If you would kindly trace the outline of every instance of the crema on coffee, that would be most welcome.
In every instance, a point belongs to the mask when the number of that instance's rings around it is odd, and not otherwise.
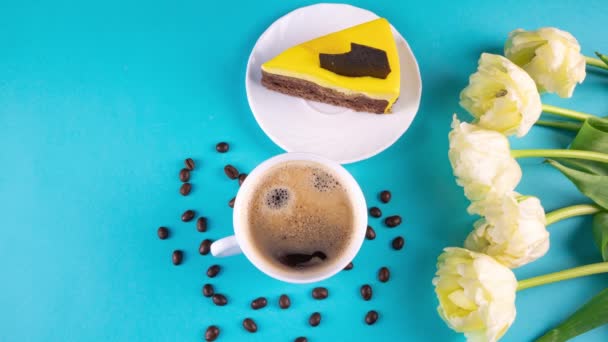
[[[354,227],[353,207],[348,191],[339,181],[333,171],[318,163],[309,161],[287,161],[274,166],[258,181],[248,204],[247,221],[254,248],[269,262],[281,267],[306,269],[331,265],[348,248]]]

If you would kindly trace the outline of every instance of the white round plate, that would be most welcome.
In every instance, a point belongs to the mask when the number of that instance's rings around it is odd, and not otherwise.
[[[376,14],[363,9],[343,4],[318,4],[297,9],[278,19],[261,35],[253,49],[248,62],[246,76],[246,88],[249,104],[257,122],[272,141],[288,152],[305,152],[317,154],[341,163],[350,163],[366,159],[380,153],[397,141],[410,125],[417,112],[421,96],[421,82],[419,70],[416,60],[407,42],[393,27],[392,31],[396,41],[401,67],[401,93],[390,114],[376,114],[357,112],[344,108],[320,103],[286,95],[266,89],[261,83],[261,65],[288,48],[315,38],[378,18]]]

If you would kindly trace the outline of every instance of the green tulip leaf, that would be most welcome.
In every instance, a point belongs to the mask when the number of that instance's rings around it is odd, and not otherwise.
[[[608,65],[608,56],[600,53],[599,52],[595,52],[596,55],[607,65]]]
[[[605,166],[600,163],[585,160],[575,159],[568,159],[558,158],[559,162],[572,168],[576,170],[580,171],[594,175],[599,175],[608,176],[608,171]]]
[[[608,120],[601,118],[592,117],[594,118],[587,118],[570,146],[570,149],[577,150],[596,151],[594,152],[606,153],[608,150]],[[559,159],[560,162],[578,170],[598,175],[608,175],[608,164],[598,162],[583,160],[563,159]]]
[[[546,160],[549,164],[556,168],[572,181],[579,190],[579,191],[591,199],[597,204],[603,208],[608,210],[608,175],[603,175],[593,174],[588,172],[580,171],[562,164],[554,160]]]
[[[597,117],[593,117],[585,120],[585,121],[579,132],[571,144],[571,149],[581,149],[599,152],[604,152],[608,151],[608,120]]]
[[[541,337],[535,342],[563,342],[603,325],[608,323],[608,287],[590,300],[564,321]]]
[[[602,257],[604,261],[608,261],[608,212],[601,212],[594,215],[592,227],[593,234],[595,241],[597,245],[600,250]]]

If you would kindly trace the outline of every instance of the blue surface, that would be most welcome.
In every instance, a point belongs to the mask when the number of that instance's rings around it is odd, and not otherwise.
[[[356,267],[320,284],[330,288],[330,299],[315,302],[310,296],[311,285],[289,285],[274,281],[254,269],[242,255],[220,261],[198,255],[197,248],[201,239],[223,237],[231,232],[231,211],[225,203],[237,192],[237,184],[226,179],[221,168],[228,162],[247,172],[264,159],[282,152],[260,130],[248,109],[243,82],[247,57],[259,34],[278,17],[310,1],[241,2],[228,1],[130,2],[110,0],[97,3],[20,1],[0,4],[0,242],[0,341],[199,341],[208,324],[220,325],[222,341],[290,341],[303,334],[313,341],[385,341],[462,341],[463,337],[450,331],[435,314],[436,301],[431,284],[436,257],[444,246],[461,245],[474,219],[465,213],[466,201],[454,181],[447,158],[447,136],[452,112],[459,111],[458,96],[482,51],[498,52],[511,29],[554,25],[574,33],[588,55],[596,49],[608,50],[605,1],[585,1],[585,6],[556,1],[533,4],[527,1],[428,1],[413,3],[398,1],[352,1],[389,19],[409,42],[420,63],[424,89],[419,115],[406,135],[383,154],[347,167],[360,183],[371,205],[378,204],[376,193],[385,188],[393,190],[393,202],[381,206],[385,214],[402,213],[406,223],[394,230],[383,228],[378,219],[370,219],[379,237],[366,242],[354,262]],[[533,289],[517,294],[518,318],[503,341],[530,341],[560,321],[607,284],[608,276],[596,276]],[[601,260],[592,242],[589,219],[572,219],[551,227],[552,250],[540,261],[517,270],[517,276],[523,278]],[[538,159],[521,162],[525,173],[518,191],[539,196],[548,210],[585,201],[568,181]],[[591,72],[570,101],[546,95],[543,101],[597,113],[608,113],[608,76]],[[566,147],[571,135],[536,127],[525,139],[513,142],[515,147]],[[200,294],[206,268],[216,261],[224,267],[220,276],[210,282],[231,301],[224,307],[217,307]],[[193,193],[185,198],[179,195],[177,173],[188,155],[197,160]],[[197,233],[194,223],[182,223],[178,217],[189,207],[210,218],[209,232]],[[608,326],[579,337],[579,341],[608,341]],[[374,300],[365,303],[358,295],[359,285],[370,282],[374,289]],[[389,249],[389,241],[398,234],[404,234],[408,246],[398,253]],[[378,267],[386,265],[392,270],[392,281],[380,285],[375,277]],[[255,312],[247,304],[258,295],[270,298],[269,307]],[[258,334],[247,334],[240,325],[244,317],[253,317],[259,325]],[[279,311],[276,302],[281,292],[291,295],[293,304],[289,310]],[[363,325],[364,313],[376,308],[381,316],[376,326]],[[173,249],[185,250],[184,265],[172,267],[170,257]],[[309,328],[306,320],[314,310],[324,314],[320,327]],[[164,242],[156,238],[156,227],[169,226],[173,236]],[[230,141],[232,151],[221,156],[214,151],[215,142]]]

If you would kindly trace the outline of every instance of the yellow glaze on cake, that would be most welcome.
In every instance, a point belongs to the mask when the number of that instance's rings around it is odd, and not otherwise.
[[[389,22],[385,18],[381,18],[345,29],[301,44],[288,49],[262,65],[262,70],[268,73],[297,78],[313,82],[323,87],[330,88],[349,95],[360,93],[370,98],[386,100],[390,102],[384,112],[389,112],[391,107],[400,95],[400,67],[397,49]],[[319,53],[335,54],[344,53],[350,51],[351,42],[380,49],[386,52],[391,70],[386,79],[373,78],[368,76],[362,77],[351,77],[339,75],[320,67]]]

